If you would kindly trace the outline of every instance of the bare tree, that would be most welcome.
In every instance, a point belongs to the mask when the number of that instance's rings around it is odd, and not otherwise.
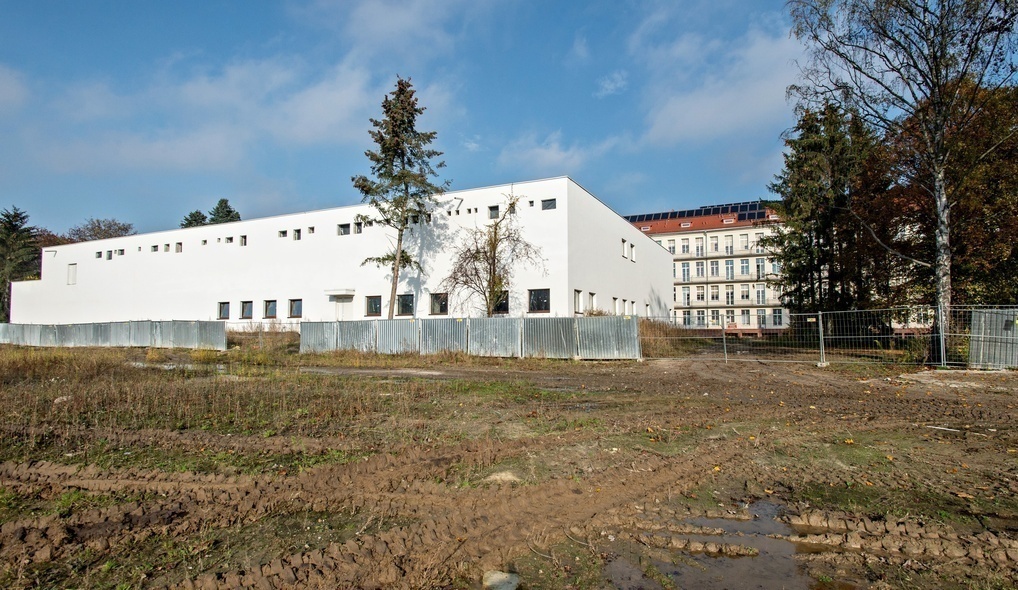
[[[488,225],[466,230],[466,234],[454,251],[450,273],[442,282],[442,288],[452,292],[462,289],[472,296],[477,296],[483,303],[483,312],[490,318],[507,302],[514,272],[522,266],[544,267],[544,260],[539,249],[524,238],[516,214],[516,207],[521,197],[506,194],[506,200],[505,205],[495,220]]]
[[[72,243],[120,237],[137,234],[133,224],[112,218],[104,219],[89,218],[81,224],[70,228],[65,237]]]
[[[805,83],[790,88],[790,92],[809,104],[829,100],[851,109],[892,141],[912,133],[919,141],[902,142],[914,146],[914,165],[909,181],[920,187],[931,200],[936,219],[934,234],[934,272],[937,303],[946,311],[951,305],[951,209],[954,202],[953,188],[947,181],[946,169],[953,158],[951,137],[966,130],[983,106],[986,88],[995,89],[1011,83],[1015,75],[1016,20],[1017,0],[789,0],[788,5],[793,22],[793,34],[807,45],[810,59],[801,69]]]

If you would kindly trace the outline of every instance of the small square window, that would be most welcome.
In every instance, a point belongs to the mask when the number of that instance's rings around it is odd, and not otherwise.
[[[225,242],[229,244],[229,243],[233,243],[234,239],[232,236],[225,238]]]
[[[289,318],[302,318],[302,299],[290,299],[289,302]]]
[[[253,301],[241,301],[240,319],[251,319],[253,316]]]
[[[265,300],[263,307],[263,318],[268,319],[273,319],[277,317],[277,300]]]
[[[207,245],[207,239],[203,239],[202,241],[201,239],[201,245],[203,246]]]
[[[345,224],[338,224],[337,229],[337,235],[341,236],[350,234],[351,226],[348,222]]]
[[[182,251],[182,244],[181,242],[177,242],[175,245],[175,252],[177,253],[181,253]]]
[[[532,313],[541,313],[550,311],[550,289],[535,289],[528,292],[528,299],[529,303],[528,307],[528,311]]]
[[[315,228],[314,226],[310,226],[306,229],[308,229],[308,232],[306,232],[310,235],[315,233]]]
[[[95,258],[100,259],[102,258],[102,253],[103,252],[99,251],[95,253]]]
[[[488,215],[490,219],[498,219],[499,215],[499,205],[489,206],[488,211],[489,209]]]
[[[113,254],[112,250],[106,252],[106,260],[112,260],[112,256]]]
[[[288,233],[288,231],[286,230],[279,230],[278,233],[278,237],[283,238],[287,237]]]
[[[240,238],[240,246],[247,246],[247,236],[245,235],[241,235]]]
[[[500,315],[504,315],[509,313],[509,295],[508,291],[501,291],[492,309],[493,314]]]
[[[170,250],[170,244],[166,243],[168,244],[164,244],[163,252],[169,252]]]
[[[218,319],[223,320],[229,319],[230,315],[230,302],[218,302]]]
[[[542,210],[553,210],[557,208],[557,203],[556,199],[545,199],[541,201],[541,206]]]
[[[151,252],[158,252],[158,245],[152,245],[150,249]]]
[[[431,293],[431,315],[448,315],[448,293]]]
[[[397,315],[413,315],[415,310],[414,305],[414,294],[404,294],[402,295],[397,295]]]
[[[363,229],[363,223],[361,222],[355,222],[354,225],[354,233],[357,234],[361,234]]]
[[[365,300],[366,305],[365,310],[365,316],[381,316],[381,296],[367,296]]]
[[[297,241],[301,240],[301,230],[299,229],[294,229],[292,233],[292,240]]]

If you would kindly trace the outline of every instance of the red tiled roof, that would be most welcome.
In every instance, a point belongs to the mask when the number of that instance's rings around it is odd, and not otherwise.
[[[739,221],[736,214],[722,214],[692,217],[682,217],[649,221],[633,222],[632,225],[649,235],[668,233],[702,232],[702,231],[755,226],[768,223],[774,223],[780,220],[772,218],[778,215],[773,210],[767,209],[767,218],[762,220],[749,220]],[[730,223],[725,223],[724,219],[730,219]]]

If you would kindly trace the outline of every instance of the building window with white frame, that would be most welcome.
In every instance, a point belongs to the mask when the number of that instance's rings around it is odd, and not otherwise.
[[[696,272],[695,276],[698,278],[704,277],[705,269],[705,263],[702,261],[697,261],[695,266]]]
[[[241,301],[241,305],[240,316],[241,319],[253,319],[253,301]]]
[[[740,245],[740,249],[744,251],[749,250],[749,234],[739,234]]]
[[[783,309],[777,308],[772,310],[772,322],[775,327],[779,327],[783,325]]]
[[[762,280],[765,276],[766,269],[765,268],[765,258],[757,258],[755,262],[756,262],[756,276],[757,280]]]
[[[749,326],[751,322],[751,315],[750,310],[746,309],[741,310],[741,315],[742,325]]]
[[[684,282],[690,282],[690,264],[687,262],[682,262],[681,265],[681,280]]]
[[[681,250],[681,254],[684,254],[688,255],[690,251],[690,246],[688,238],[682,238],[680,242]]]
[[[766,285],[758,285],[756,289],[756,303],[759,305],[765,305],[767,300],[766,293]]]
[[[711,236],[709,239],[710,248],[710,252],[715,253],[719,251],[719,236]]]
[[[750,286],[747,284],[741,284],[740,287],[740,301],[750,301]]]
[[[711,312],[711,326],[720,326],[721,319],[720,310],[714,309]]]
[[[725,276],[726,280],[734,280],[735,275],[734,268],[734,260],[725,260]]]
[[[690,287],[684,286],[682,289],[682,298],[681,303],[685,306],[689,306],[691,302],[690,300],[691,296],[690,291]]]
[[[697,310],[696,319],[697,317],[697,327],[706,327],[706,314],[705,310]]]
[[[675,254],[675,240],[670,238],[667,242],[668,245],[667,248],[670,254]]]
[[[719,285],[710,285],[710,300],[713,302],[720,302],[720,290]]]
[[[277,300],[265,300],[263,303],[263,319],[275,319],[277,316]]]
[[[734,305],[735,303],[734,285],[726,285],[726,296],[725,294],[726,300],[726,305]]]
[[[302,318],[302,299],[291,299],[288,303],[289,318]]]
[[[230,315],[230,302],[218,302],[218,308],[217,319],[221,320],[225,320],[229,319]]]
[[[691,327],[691,310],[686,310],[682,312],[682,325],[685,327]]]
[[[763,243],[764,233],[755,233],[755,243],[756,253],[764,253],[764,247]]]
[[[695,240],[695,257],[701,257],[705,255],[704,248],[704,238],[698,236]]]
[[[735,309],[729,309],[725,311],[726,325],[730,326],[735,324]]]
[[[749,259],[740,259],[740,276],[746,276],[750,274],[750,263]]]
[[[711,260],[710,263],[710,276],[715,278],[720,276],[720,262],[717,260]]]
[[[696,301],[701,302],[705,301],[705,288],[702,284],[696,287]]]
[[[733,236],[731,235],[727,235],[724,237],[725,247],[724,245],[725,251],[725,255],[734,255]]]
[[[762,328],[762,327],[766,327],[766,321],[767,311],[764,309],[757,309],[757,325]]]

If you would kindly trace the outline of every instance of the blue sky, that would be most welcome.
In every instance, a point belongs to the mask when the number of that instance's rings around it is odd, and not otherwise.
[[[174,228],[189,210],[208,210],[224,196],[246,218],[359,203],[350,176],[369,173],[364,151],[373,147],[367,132],[397,74],[411,78],[426,111],[418,127],[439,132],[435,148],[445,151],[442,175],[456,190],[568,174],[622,215],[768,197],[767,185],[781,167],[781,133],[794,123],[785,88],[795,80],[801,48],[789,35],[783,0],[566,1],[477,0],[107,1],[0,0],[0,208],[17,206],[29,212],[33,224],[61,232],[89,217],[114,217],[146,231]]]

